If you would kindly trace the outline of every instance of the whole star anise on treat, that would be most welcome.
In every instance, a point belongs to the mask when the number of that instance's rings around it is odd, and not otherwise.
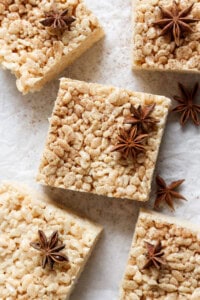
[[[45,13],[45,19],[40,21],[41,24],[46,27],[51,27],[54,29],[66,29],[70,30],[70,26],[76,19],[73,17],[72,16],[68,16],[68,9],[65,10],[60,12],[55,9],[53,9],[53,10],[47,13]]]
[[[186,200],[186,198],[179,193],[175,191],[185,180],[184,179],[175,181],[173,182],[169,185],[168,186],[162,177],[158,176],[156,178],[157,187],[158,185],[157,192],[157,196],[155,201],[154,208],[159,208],[160,203],[162,202],[166,202],[171,209],[172,207],[172,210],[176,210],[174,209],[173,200],[174,198],[179,199]]]
[[[124,129],[120,129],[120,133],[118,137],[118,141],[117,145],[113,147],[112,152],[117,151],[121,152],[123,156],[127,158],[131,155],[134,160],[138,154],[145,151],[146,147],[145,147],[144,143],[148,135],[146,134],[139,134],[137,128],[138,127],[133,127],[131,130],[127,131]]]
[[[174,96],[174,98],[177,102],[181,103],[171,111],[176,112],[177,112],[181,114],[180,123],[183,127],[186,124],[189,119],[191,119],[196,126],[200,125],[199,115],[200,111],[200,105],[194,104],[194,101],[198,91],[199,86],[197,82],[192,89],[188,89],[185,87],[180,83],[179,84],[179,88],[180,90],[182,95],[180,96]]]
[[[44,269],[48,263],[51,269],[53,269],[54,263],[58,263],[69,262],[68,257],[64,254],[59,252],[65,248],[65,246],[62,242],[58,244],[59,240],[58,235],[58,231],[54,231],[48,240],[45,234],[42,230],[38,230],[39,240],[38,242],[31,242],[30,245],[35,249],[41,252],[42,254],[42,266]]]
[[[174,40],[177,47],[180,46],[180,41],[183,36],[184,33],[193,32],[193,30],[190,24],[199,21],[200,19],[196,19],[192,17],[189,17],[189,15],[193,9],[194,3],[190,5],[190,6],[186,8],[181,10],[178,3],[174,0],[171,9],[167,9],[161,6],[160,9],[162,13],[162,18],[156,22],[152,23],[162,28],[160,35],[164,35],[168,33],[171,33],[171,38]]]
[[[137,126],[138,130],[138,131],[142,132],[147,133],[154,129],[156,124],[159,122],[156,118],[152,117],[151,115],[154,110],[156,105],[154,104],[150,105],[147,105],[142,107],[140,104],[138,108],[135,108],[132,104],[130,110],[132,115],[125,118],[124,123],[126,124],[130,124],[134,126]]]
[[[160,269],[161,265],[165,265],[166,263],[165,259],[163,258],[164,254],[164,252],[162,248],[162,244],[160,240],[155,244],[157,245],[154,245],[150,243],[145,241],[146,249],[147,247],[147,251],[146,258],[147,256],[147,261],[143,268],[143,269],[147,269],[152,266],[154,266],[158,269]]]

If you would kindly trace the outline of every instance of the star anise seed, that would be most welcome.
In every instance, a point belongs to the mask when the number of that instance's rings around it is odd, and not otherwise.
[[[171,37],[175,42],[176,46],[179,47],[180,45],[180,41],[184,34],[184,33],[193,32],[193,30],[190,24],[199,21],[200,19],[196,19],[188,16],[191,12],[193,8],[194,4],[194,3],[190,5],[190,6],[186,8],[181,10],[179,6],[175,0],[174,0],[171,9],[167,9],[163,7],[160,7],[161,12],[162,14],[162,18],[156,22],[152,23],[162,28],[162,30],[160,34],[160,36],[164,35],[168,33],[171,33]]]
[[[41,252],[42,254],[42,266],[44,269],[48,263],[50,267],[52,270],[55,262],[60,263],[69,261],[67,256],[64,254],[59,252],[65,248],[65,246],[62,242],[58,244],[59,240],[58,235],[58,231],[54,231],[48,240],[45,234],[42,230],[38,230],[39,240],[38,242],[31,242],[30,245],[35,249]]]
[[[68,12],[68,9],[64,10],[65,11],[60,12],[56,10],[53,10],[45,14],[45,19],[40,21],[41,24],[46,27],[51,27],[54,29],[66,29],[70,30],[70,25],[76,20],[75,18],[71,16],[67,16]]]
[[[156,124],[159,122],[156,118],[152,117],[151,115],[155,108],[155,104],[151,104],[153,105],[147,105],[142,107],[141,105],[137,108],[135,108],[132,104],[131,107],[131,113],[132,115],[127,117],[124,121],[125,124],[130,124],[134,126],[137,126],[138,131],[142,132],[147,133],[154,129]]]
[[[125,129],[121,129],[118,137],[118,141],[117,145],[113,147],[112,152],[117,151],[121,152],[124,157],[127,158],[131,155],[134,160],[138,154],[145,151],[146,147],[145,147],[144,143],[148,135],[146,134],[138,134],[138,132],[137,127],[133,127],[131,130],[127,131]]]
[[[181,113],[180,123],[183,127],[186,124],[189,119],[191,119],[196,126],[199,126],[200,124],[199,116],[198,115],[200,112],[200,105],[194,104],[194,101],[198,91],[199,87],[198,83],[196,83],[192,89],[188,89],[182,85],[183,84],[179,83],[179,88],[181,92],[182,96],[174,96],[174,98],[177,102],[181,103],[171,111]]]
[[[157,192],[157,196],[155,201],[154,208],[159,208],[161,202],[166,202],[170,208],[174,211],[173,198],[185,200],[187,199],[179,193],[175,191],[185,180],[184,179],[175,181],[168,185],[166,183],[162,177],[158,176],[156,178],[157,187],[158,185]]]
[[[147,252],[146,256],[147,258],[147,262],[144,266],[143,269],[147,269],[152,266],[154,266],[158,269],[160,269],[161,265],[166,265],[166,262],[164,258],[161,258],[164,256],[164,252],[162,249],[162,244],[160,240],[159,240],[156,245],[154,245],[148,242],[145,242],[146,248],[147,248]]]

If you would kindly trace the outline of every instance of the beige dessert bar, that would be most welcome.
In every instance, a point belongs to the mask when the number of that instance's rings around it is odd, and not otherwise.
[[[142,209],[137,223],[129,257],[121,289],[120,300],[180,300],[200,300],[200,231],[199,226],[190,224],[187,222],[178,220],[174,217],[170,217],[151,211],[147,211]],[[147,261],[145,241],[155,245],[159,239],[163,245],[164,258],[167,263],[159,269],[152,265],[147,269],[143,269]]]
[[[86,7],[82,0],[78,0],[56,1],[57,9],[60,12],[68,9],[69,16],[72,15],[77,19],[71,25],[71,30],[59,31],[55,31],[43,26],[39,21],[44,20],[45,16],[52,8],[52,2],[44,0],[29,0],[31,1],[17,0],[12,1],[6,0],[0,0],[0,62],[3,68],[8,69],[16,76],[17,80],[16,82],[18,90],[25,94],[29,92],[33,92],[41,89],[46,82],[52,79],[95,43],[104,36],[104,32],[97,19]]]
[[[46,143],[37,178],[38,182],[42,184],[65,189],[94,193],[111,197],[124,198],[141,201],[148,201],[152,178],[163,133],[171,101],[166,97],[134,92],[123,89],[78,81],[62,78],[58,95],[50,122],[50,126]],[[135,106],[142,105],[149,105],[153,103],[157,104],[152,115],[159,120],[156,130],[150,134],[145,154],[140,153],[135,161],[123,159],[119,152],[111,152],[119,133],[119,128],[123,127],[124,117],[130,114],[130,110],[131,104]]]
[[[194,32],[185,34],[185,37],[182,36],[180,40],[180,45],[177,47],[174,40],[170,37],[170,33],[164,35],[160,35],[162,28],[153,24],[161,19],[162,15],[160,7],[171,10],[174,0],[133,0],[133,69],[139,69],[167,71],[173,71],[197,73],[200,73],[200,51],[199,47],[200,39],[200,21],[188,24]],[[187,17],[194,19],[200,19],[200,0],[189,0],[185,1],[175,1],[179,6],[180,10],[187,8],[194,3],[194,5],[191,11]]]
[[[26,187],[14,184],[3,183],[0,187],[0,262],[1,266],[0,271],[0,299],[3,300],[32,300],[40,299],[45,300],[53,299],[58,300],[64,300],[68,299],[76,282],[86,263],[100,235],[102,228],[87,220],[77,216],[63,208],[63,209],[37,195],[32,194]],[[48,238],[56,229],[59,234],[59,239],[65,244],[65,248],[61,251],[68,257],[69,261],[61,264],[55,263],[52,271],[48,265],[43,269],[41,264],[42,258],[41,253],[30,246],[30,243],[38,239],[38,230],[43,230]]]

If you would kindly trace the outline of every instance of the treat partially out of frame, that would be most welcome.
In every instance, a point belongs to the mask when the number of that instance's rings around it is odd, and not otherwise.
[[[36,180],[42,184],[60,188],[84,192],[89,192],[116,198],[128,198],[132,200],[144,201],[148,200],[151,187],[151,183],[159,149],[171,101],[163,96],[158,96],[130,91],[113,87],[105,86],[99,84],[82,82],[69,79],[62,78],[58,95],[50,122],[50,126],[44,151]],[[123,123],[131,113],[131,105],[137,107],[140,105],[145,106],[150,106],[155,103],[155,108],[152,113],[152,117],[159,121],[155,125],[155,129],[148,133],[148,137],[145,146],[145,150],[137,155],[136,160],[129,157],[125,158],[117,151],[112,150],[117,143],[121,127],[124,129],[132,125]]]
[[[120,295],[120,300],[140,300],[155,299],[162,300],[196,300],[200,299],[200,289],[199,285],[200,271],[200,248],[199,227],[177,219],[173,217],[166,216],[155,212],[142,209],[139,215],[126,269],[121,288]],[[147,243],[156,246],[156,244],[161,256],[157,255],[158,259],[162,259],[164,263],[157,266],[152,263],[147,265],[149,259],[147,247]]]
[[[0,296],[1,300],[16,299],[28,299],[32,300],[39,299],[47,300],[51,299],[62,300],[68,299],[76,282],[86,263],[97,241],[102,230],[101,227],[85,219],[81,218],[64,208],[59,207],[48,200],[44,200],[42,196],[31,193],[25,186],[5,183],[0,185],[0,261],[1,265],[0,272]],[[58,231],[58,245],[64,244],[65,248],[58,252],[67,257],[67,259],[61,263],[55,263],[52,270],[48,264],[42,269],[42,252],[37,251],[29,244],[33,242],[38,243],[38,230],[44,231],[48,239],[53,232]],[[56,236],[54,234],[54,242]]]
[[[133,0],[133,69],[143,69],[150,70],[191,72],[195,73],[200,71],[200,52],[199,48],[200,36],[200,9],[200,1],[198,0],[179,1],[171,0],[153,0],[149,1],[143,0]],[[176,9],[179,13],[188,8],[188,13],[185,13],[181,16],[186,19],[186,26],[181,23],[180,31],[177,29],[173,31],[173,26],[166,28],[164,27],[169,24],[170,16],[165,14],[166,10],[170,12],[176,13]],[[164,19],[168,19],[168,24],[167,21],[159,26],[156,23]],[[178,36],[174,36],[176,32]],[[188,20],[195,20],[193,22]]]
[[[55,2],[56,6],[52,5],[53,1],[39,0],[16,0],[12,1],[6,0],[0,0],[0,62],[3,68],[8,69],[15,74],[17,80],[16,82],[18,90],[25,94],[29,92],[33,92],[41,89],[46,82],[52,79],[95,43],[104,36],[104,32],[97,19],[86,7],[82,0],[71,0]],[[54,8],[56,7],[56,11],[62,13],[68,9],[67,15],[74,20],[70,25],[64,28],[56,29],[44,26],[41,23]],[[68,25],[71,21],[68,18],[66,22]]]

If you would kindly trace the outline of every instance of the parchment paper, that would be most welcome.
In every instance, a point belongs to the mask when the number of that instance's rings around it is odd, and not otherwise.
[[[91,219],[102,224],[105,228],[104,233],[82,275],[71,298],[73,300],[113,300],[118,298],[119,292],[119,287],[125,268],[132,239],[135,224],[141,203],[133,202],[126,200],[109,199],[91,195],[40,187],[34,180],[36,175],[48,128],[48,118],[51,114],[59,84],[58,78],[46,85],[42,92],[22,96],[15,87],[15,78],[7,71],[0,70],[0,180],[21,181],[38,190],[42,190],[56,200],[65,203],[69,207],[82,213]],[[60,75],[76,79],[113,85],[139,91],[165,95],[171,98],[178,93],[177,82],[180,81],[191,86],[195,81],[199,81],[200,76],[166,73],[131,72],[131,1],[117,0],[86,0],[87,4],[99,18],[106,31],[106,38],[86,53],[64,72]],[[169,214],[192,221],[200,225],[200,137],[200,130],[189,124],[183,131],[178,122],[178,117],[173,115],[169,118],[158,161],[156,172],[163,176],[168,181],[185,178],[186,180],[181,191],[187,198],[187,202],[182,201],[176,202],[176,212],[172,213],[167,209],[162,210],[165,214]],[[154,187],[151,200],[145,207],[152,207],[154,198]]]

